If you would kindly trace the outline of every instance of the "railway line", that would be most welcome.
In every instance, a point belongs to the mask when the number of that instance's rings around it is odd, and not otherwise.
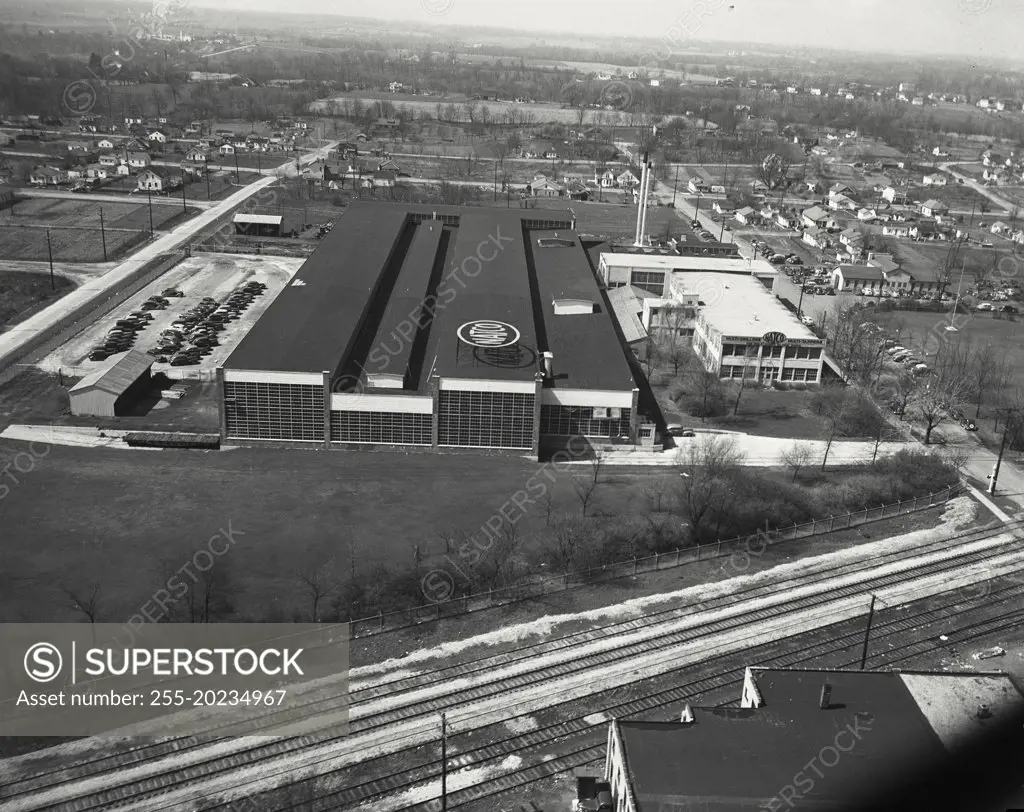
[[[240,739],[210,743],[191,738],[175,739],[21,778],[6,776],[0,800],[0,810],[187,809],[196,798],[236,797],[255,781],[264,782],[328,771],[338,775],[358,760],[364,763],[409,751],[436,738],[436,717],[441,710],[456,709],[454,724],[472,730],[507,719],[512,696],[521,696],[516,712],[529,713],[600,692],[586,687],[587,676],[612,672],[636,682],[640,673],[662,673],[680,666],[679,651],[750,626],[754,637],[763,637],[765,627],[811,612],[811,628],[827,625],[829,610],[856,616],[868,591],[893,590],[901,594],[936,594],[948,588],[950,567],[974,580],[1024,566],[1024,543],[1001,526],[977,529],[956,540],[943,539],[862,562],[839,575],[814,573],[758,585],[684,607],[672,608],[422,674],[385,679],[353,688],[351,732],[349,736],[296,736],[270,740]],[[348,787],[337,809],[347,808],[380,795],[375,782],[393,783],[398,778],[386,776]],[[499,742],[481,749],[481,765],[510,753]],[[405,760],[402,773],[408,786],[424,777]],[[330,697],[305,704],[303,711],[318,714]],[[739,642],[749,649],[750,639],[733,640],[721,656],[727,656]],[[784,623],[774,631],[782,638],[795,632]],[[766,605],[752,612],[745,605],[756,598]],[[718,619],[696,623],[712,612]],[[793,595],[780,594],[788,584]]]

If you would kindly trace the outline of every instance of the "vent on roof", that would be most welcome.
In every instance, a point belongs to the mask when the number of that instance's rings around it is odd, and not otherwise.
[[[576,244],[571,240],[560,238],[538,238],[538,246],[542,248],[567,247],[572,247]]]
[[[302,279],[295,279],[291,284],[291,286],[306,286],[307,283]]]
[[[593,301],[579,299],[554,299],[553,306],[554,315],[573,315],[594,314],[595,308]]]
[[[977,710],[976,714],[978,719],[983,719],[990,718],[992,714],[991,710],[988,705],[984,704],[979,704]]]
[[[830,703],[832,688],[830,684],[826,683],[822,686],[819,705],[820,709],[827,709],[830,707]]]
[[[685,724],[689,724],[694,722],[694,715],[691,707],[689,703],[686,703],[683,710],[681,715],[680,722]]]

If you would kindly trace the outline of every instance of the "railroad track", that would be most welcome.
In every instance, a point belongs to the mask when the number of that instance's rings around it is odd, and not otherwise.
[[[613,691],[591,697],[593,705],[573,710],[571,717],[520,735],[491,738],[485,730],[473,731],[489,744],[462,750],[449,761],[450,785],[457,781],[457,770],[498,768],[506,758],[526,751],[555,746],[560,752],[554,757],[546,756],[543,763],[529,765],[448,794],[448,808],[453,809],[483,800],[544,778],[604,759],[606,733],[603,726],[594,726],[593,717],[642,718],[658,711],[661,721],[666,707],[676,710],[696,696],[732,689],[730,698],[718,706],[736,706],[737,671],[734,652],[707,660],[703,667],[719,669],[710,675],[654,690],[636,699],[624,702],[616,699]],[[344,788],[325,791],[322,777],[308,780],[321,782],[316,791],[317,810],[389,809],[437,812],[438,801],[387,806],[383,799],[392,794],[411,791],[426,782],[437,781],[439,771],[437,744],[409,753],[372,760],[397,762],[388,773],[367,781],[351,783],[343,776]],[[781,655],[764,657],[770,646],[752,648],[746,662],[777,667],[789,667],[818,663],[822,657],[849,646],[858,648],[863,639],[863,629],[857,627]],[[1014,605],[1011,612],[961,627],[954,635],[960,642],[1006,628],[1018,627],[1024,619],[1024,609],[1018,605],[1024,586],[1016,585],[977,599],[978,608],[990,608],[993,603]],[[923,612],[880,621],[873,628],[875,646],[928,623],[947,618],[949,606],[961,602],[957,598],[944,605]],[[933,635],[889,650],[868,660],[877,668],[912,658],[935,646]],[[819,634],[854,624],[846,620],[818,630]],[[204,812],[231,809],[231,802],[204,807]],[[303,809],[301,805],[282,805],[274,807],[282,812]],[[838,664],[839,668],[859,665],[859,659]],[[453,747],[458,738],[457,733],[448,739]],[[550,709],[557,716],[559,705]]]
[[[402,702],[352,721],[352,734],[372,732],[398,723],[436,715],[440,710],[499,696],[543,682],[591,671],[600,667],[732,630],[758,619],[762,621],[946,571],[953,565],[971,566],[1004,556],[1008,550],[1019,551],[1022,543],[1016,539],[993,548],[959,553],[945,549],[941,560],[903,567],[900,571],[856,582],[824,593],[777,601],[775,606],[737,618],[731,617],[706,624],[699,629],[652,631],[652,627],[693,614],[735,606],[759,593],[778,593],[787,582],[807,588],[836,580],[834,575],[811,581],[792,578],[680,609],[672,609],[488,657],[433,673],[386,681],[354,693],[355,706],[401,697]],[[79,810],[104,809],[155,801],[179,787],[219,778],[217,792],[234,788],[226,778],[241,769],[260,766],[260,778],[271,777],[283,757],[341,742],[349,752],[360,742],[357,735],[323,739],[311,736],[283,738],[238,750],[218,755],[216,746],[203,748],[192,739],[171,740],[31,778],[5,782],[2,808],[14,810],[69,809]],[[585,643],[613,642],[613,637],[633,631],[645,638],[546,666],[453,690],[452,680],[519,664],[526,659],[557,651],[570,655]],[[949,539],[880,557],[843,575],[849,577],[876,569],[882,560],[890,564],[951,544]],[[423,739],[419,732],[411,736],[378,740],[373,745],[406,750]],[[966,541],[990,539],[1007,531],[1001,526],[967,532]],[[168,755],[195,756],[193,764],[160,764]],[[431,687],[448,687],[438,696],[416,696]],[[288,766],[280,775],[311,766],[307,763]],[[145,775],[132,775],[132,767],[149,767]],[[78,797],[71,797],[70,787],[77,783]],[[170,806],[147,804],[149,808],[174,808],[172,799]],[[316,713],[314,702],[306,709]]]

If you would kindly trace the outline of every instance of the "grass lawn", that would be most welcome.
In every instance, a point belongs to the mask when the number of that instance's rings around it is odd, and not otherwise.
[[[923,201],[934,199],[941,201],[954,210],[961,210],[970,211],[976,204],[978,213],[982,213],[982,204],[989,208],[994,208],[992,202],[969,186],[953,182],[943,186],[931,186],[915,185],[908,188],[907,193],[910,198]]]
[[[689,415],[670,399],[668,384],[652,386],[667,423],[678,422],[686,426],[721,429],[768,437],[821,440],[826,433],[825,419],[810,412],[815,391],[781,391],[748,386],[742,394],[737,415],[732,414],[737,389],[733,386],[725,386],[725,404],[728,414],[720,417],[709,417],[704,420]]]
[[[49,303],[62,297],[73,289],[74,285],[68,278],[55,275],[54,280],[56,288],[52,288],[48,274],[0,271],[0,330],[6,329],[7,325],[21,321],[32,313]]]
[[[302,599],[294,570],[332,559],[347,578],[354,550],[356,577],[371,578],[374,566],[385,562],[392,571],[413,567],[418,546],[424,571],[443,562],[444,546],[436,534],[441,528],[459,528],[475,534],[539,469],[539,464],[521,458],[462,455],[240,449],[220,452],[135,452],[52,447],[18,478],[0,506],[0,620],[75,620],[62,601],[60,585],[86,587],[100,583],[106,620],[123,621],[167,581],[166,566],[175,572],[222,529],[234,528],[238,543],[224,559],[237,586],[236,616],[289,621]],[[646,475],[614,470],[604,476],[590,513],[620,514],[646,510],[640,491]],[[552,485],[556,512],[579,515],[579,504],[569,474],[558,473]],[[526,542],[546,523],[542,506],[530,506],[517,526]],[[0,441],[0,468],[30,448],[24,442]]]

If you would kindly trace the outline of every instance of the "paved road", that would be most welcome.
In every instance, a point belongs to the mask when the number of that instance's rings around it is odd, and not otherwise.
[[[992,189],[979,183],[971,176],[955,171],[952,167],[961,162],[947,162],[939,164],[939,169],[948,173],[958,180],[963,180],[965,185],[987,198],[1006,213],[1013,209],[1014,204],[995,193]],[[962,213],[970,214],[970,210]],[[997,214],[989,212],[990,215]]]
[[[148,198],[142,193],[135,195],[123,195],[96,193],[78,193],[66,191],[26,188],[19,190],[19,194],[26,197],[41,198],[68,199],[87,202],[105,202],[135,205],[141,202],[146,203]],[[151,198],[154,205],[169,205],[181,207],[181,197],[155,195]],[[217,204],[211,201],[188,199],[188,205],[192,208],[207,209]]]
[[[276,182],[275,177],[263,177],[180,225],[167,234],[143,246],[133,256],[118,264],[101,277],[92,279],[41,311],[0,335],[0,371],[16,360],[26,343],[34,339],[72,311],[101,297],[148,262],[162,254],[180,248],[198,232],[243,203],[247,199]],[[303,163],[313,162],[333,146],[333,142],[300,158]]]

